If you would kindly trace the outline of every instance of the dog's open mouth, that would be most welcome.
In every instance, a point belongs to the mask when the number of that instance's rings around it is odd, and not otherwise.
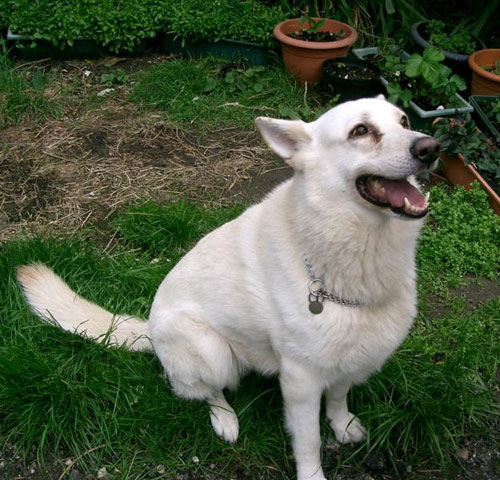
[[[389,207],[392,211],[410,218],[420,218],[426,215],[428,211],[428,197],[421,194],[419,190],[405,179],[393,180],[382,177],[371,175],[360,176],[356,181],[356,187],[361,196],[370,203],[382,207]]]

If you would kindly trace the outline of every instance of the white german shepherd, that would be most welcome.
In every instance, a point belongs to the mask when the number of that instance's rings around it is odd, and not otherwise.
[[[325,479],[320,462],[320,399],[326,391],[326,412],[338,442],[361,442],[366,430],[347,407],[346,397],[351,385],[360,383],[380,368],[409,332],[416,309],[415,267],[414,260],[417,237],[428,208],[427,198],[421,194],[413,175],[430,168],[439,154],[439,145],[432,137],[410,130],[407,115],[380,97],[341,104],[311,123],[258,117],[256,124],[270,148],[294,168],[294,177],[279,186],[263,201],[203,238],[164,279],[156,294],[148,321],[112,314],[76,295],[58,276],[41,264],[19,267],[18,278],[31,309],[43,319],[56,321],[63,329],[96,339],[113,328],[112,342],[137,350],[154,350],[164,368],[176,393],[183,398],[206,400],[210,407],[210,419],[216,434],[230,443],[238,440],[238,417],[224,397],[223,388],[234,389],[243,375],[252,369],[263,374],[278,374],[285,405],[287,426],[291,435],[299,480]]]

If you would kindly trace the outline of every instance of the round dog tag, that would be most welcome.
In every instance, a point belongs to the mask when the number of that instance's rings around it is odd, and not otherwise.
[[[321,301],[320,300],[321,297],[313,294],[311,293],[308,298],[309,304],[309,309],[311,313],[316,314],[320,314],[323,310],[323,305]]]
[[[323,304],[317,301],[313,301],[309,303],[309,309],[311,313],[316,314],[320,314],[323,310]]]

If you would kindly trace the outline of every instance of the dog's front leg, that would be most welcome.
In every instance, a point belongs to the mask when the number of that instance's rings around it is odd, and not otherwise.
[[[326,396],[326,413],[330,421],[330,425],[334,432],[337,440],[342,443],[354,443],[362,441],[365,437],[366,431],[356,416],[348,411],[347,402],[347,395],[351,385],[349,381],[336,383],[327,389]]]
[[[316,374],[295,361],[283,358],[280,373],[280,383],[284,400],[287,426],[292,438],[293,449],[297,467],[297,480],[325,480],[320,461],[320,448],[321,444],[319,420],[322,386],[320,381]]]

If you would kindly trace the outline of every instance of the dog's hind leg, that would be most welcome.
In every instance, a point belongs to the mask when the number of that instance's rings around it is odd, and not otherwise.
[[[239,427],[236,413],[226,400],[223,393],[224,388],[235,389],[243,369],[227,338],[204,323],[197,317],[183,313],[175,315],[164,315],[160,320],[155,312],[151,317],[151,338],[156,353],[169,379],[175,393],[182,398],[207,401],[210,411],[210,420],[215,433],[224,440],[233,443],[237,440]]]
[[[334,432],[337,440],[343,444],[360,442],[366,437],[366,431],[357,417],[348,411],[347,402],[347,394],[351,386],[350,382],[339,382],[328,388],[326,395],[326,413],[330,421],[330,425]]]

